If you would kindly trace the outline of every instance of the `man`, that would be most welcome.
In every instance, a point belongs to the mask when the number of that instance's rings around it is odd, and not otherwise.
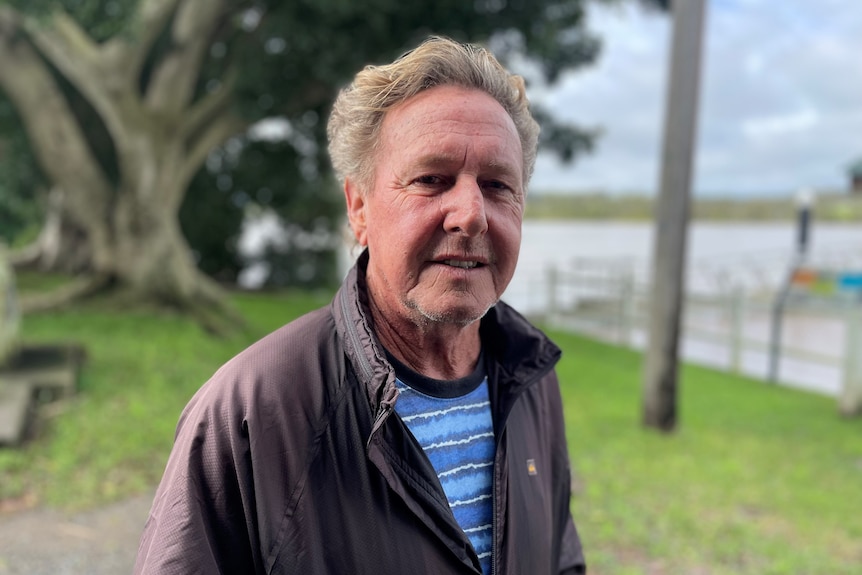
[[[585,573],[580,543],[569,512],[570,478],[558,382],[553,370],[560,350],[499,299],[513,274],[518,255],[526,186],[535,158],[538,127],[530,115],[521,78],[508,74],[486,50],[434,37],[389,66],[366,67],[338,97],[328,127],[332,162],[343,183],[350,226],[364,251],[330,306],[298,319],[244,351],[216,373],[183,410],[173,450],[142,538],[135,573],[463,574]]]

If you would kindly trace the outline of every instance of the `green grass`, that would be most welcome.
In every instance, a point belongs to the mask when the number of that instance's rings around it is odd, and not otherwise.
[[[19,292],[30,294],[49,292],[53,289],[69,283],[71,278],[67,275],[58,273],[45,273],[26,270],[16,272],[16,287]]]
[[[691,366],[682,370],[679,401],[680,426],[670,437],[640,427],[640,355],[563,333],[553,334],[566,353],[558,369],[563,389],[576,492],[572,505],[594,575],[621,574],[801,574],[846,575],[862,573],[862,421],[839,418],[834,400]]]
[[[552,333],[565,352],[558,370],[563,387],[575,489],[573,508],[593,575],[780,575],[847,575],[860,573],[862,559],[862,421],[839,418],[834,400],[693,367],[682,369],[679,431],[667,437],[640,427],[640,355],[565,333]],[[57,410],[35,441],[22,450],[0,450],[0,499],[24,498],[64,509],[89,507],[152,489],[161,476],[179,413],[185,403],[218,366],[253,341],[305,311],[326,303],[328,296],[293,294],[236,294],[233,301],[250,322],[247,329],[228,339],[213,339],[186,318],[156,310],[116,310],[114,305],[98,301],[66,312],[25,317],[22,336],[29,342],[77,341],[85,345],[89,353],[78,396]]]
[[[309,309],[325,304],[329,297],[298,293],[266,296],[237,295],[232,299],[249,322],[247,328],[229,338],[219,339],[211,337],[189,319],[164,311],[145,309],[117,313],[114,302],[97,302],[59,313],[30,315],[23,320],[21,337],[25,343],[76,341],[85,345],[88,357],[81,376],[79,394],[67,403],[50,408],[59,412],[41,429],[38,439],[20,450],[0,449],[0,499],[30,498],[47,505],[74,508],[87,507],[147,490],[159,481],[181,409],[198,387],[225,361],[252,342]]]

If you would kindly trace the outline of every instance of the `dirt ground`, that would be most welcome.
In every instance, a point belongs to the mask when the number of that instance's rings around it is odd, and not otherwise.
[[[98,509],[80,513],[66,513],[54,510],[38,509],[0,514],[0,575],[114,575],[131,573],[134,564],[138,543],[153,497],[151,493]]]

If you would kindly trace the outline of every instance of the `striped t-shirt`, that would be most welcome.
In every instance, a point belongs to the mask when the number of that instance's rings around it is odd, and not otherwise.
[[[490,574],[492,546],[492,492],[495,445],[487,382],[481,357],[474,373],[465,378],[452,381],[433,380],[417,373],[390,357],[396,369],[396,385],[401,392],[394,408],[424,450],[436,472],[455,518],[471,542],[480,560],[485,574]]]

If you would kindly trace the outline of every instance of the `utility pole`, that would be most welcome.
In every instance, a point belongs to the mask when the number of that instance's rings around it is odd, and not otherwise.
[[[677,419],[677,390],[679,337],[684,296],[685,260],[693,159],[696,137],[705,0],[674,0],[671,4],[673,26],[669,76],[666,104],[660,192],[656,208],[649,318],[649,328],[643,375],[643,425],[668,432],[675,428]]]

